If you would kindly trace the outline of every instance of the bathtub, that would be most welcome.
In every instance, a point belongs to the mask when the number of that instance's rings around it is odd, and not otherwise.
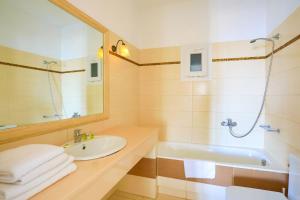
[[[201,160],[214,161],[217,165],[237,168],[241,168],[274,172],[283,173],[287,173],[288,169],[280,165],[273,160],[267,153],[262,150],[243,148],[228,147],[208,145],[192,144],[182,143],[164,142],[160,142],[157,147],[157,157],[162,158],[176,160],[192,159]]]

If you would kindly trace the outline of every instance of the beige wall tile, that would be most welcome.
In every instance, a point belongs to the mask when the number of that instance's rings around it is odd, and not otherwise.
[[[265,55],[265,50],[264,46],[255,44],[251,45],[249,45],[249,41],[245,40],[246,41],[238,41],[226,42],[216,43],[212,44],[212,56],[215,58],[220,58],[237,57],[260,56]]]
[[[162,128],[161,131],[162,132],[159,139],[163,141],[180,142],[191,143],[192,140],[193,128],[189,127],[180,127],[170,126],[166,126]]]
[[[194,95],[192,101],[193,101],[192,104],[192,110],[195,111],[213,111],[211,99],[211,96],[205,95]]]
[[[192,96],[188,96],[170,95],[162,95],[161,98],[161,110],[164,111],[192,111]]]
[[[3,65],[1,65],[0,73],[1,82],[0,80],[1,98],[1,102],[0,124],[10,124],[23,125],[41,122],[44,122],[43,115],[53,114],[53,110],[49,93],[47,72],[32,70]],[[43,60],[57,60],[39,55],[2,46],[0,46],[0,57],[2,62],[10,62],[24,65],[35,66],[42,68],[46,68],[43,64]],[[58,87],[61,85],[60,80],[61,74],[52,74]],[[51,66],[53,69],[60,70],[61,66],[60,64]],[[61,99],[58,94],[54,93],[54,97],[59,101],[56,102],[61,102]],[[59,111],[62,105],[57,105]],[[2,108],[6,106],[6,110]]]
[[[142,81],[141,83],[140,81],[139,94],[142,95],[160,95],[162,89],[161,88],[161,82],[159,81]]]
[[[206,128],[193,128],[192,131],[191,141],[192,143],[205,144],[210,144],[210,135],[213,130]]]
[[[145,66],[141,67],[139,83],[140,85],[140,104],[139,121],[140,125],[159,125],[161,129],[160,139],[168,141],[185,142],[192,142],[196,143],[241,146],[263,148],[263,136],[256,134],[248,139],[244,139],[240,144],[238,139],[232,139],[227,130],[220,126],[221,121],[230,117],[239,122],[238,132],[247,130],[253,121],[253,116],[257,113],[262,101],[263,88],[265,72],[265,61],[261,60],[257,61],[245,61],[213,63],[211,66],[211,76],[209,80],[195,81],[180,81],[180,65]],[[214,57],[224,57],[251,56],[264,55],[265,49],[263,45],[259,46],[251,46],[248,41],[237,41],[235,42],[229,42],[213,44],[212,51]],[[166,48],[142,50],[140,59],[141,63],[165,61],[174,61],[180,58],[175,52],[176,47],[172,48]],[[177,46],[177,53],[181,51]]]
[[[163,124],[162,118],[162,114],[160,110],[140,110],[139,120],[139,124],[143,126],[162,126]]]
[[[212,128],[216,127],[216,114],[212,112],[193,112],[193,127],[196,128]]]
[[[14,148],[22,145],[33,144],[45,144],[62,145],[68,141],[67,131],[65,130],[61,131],[53,132],[54,133],[39,136],[26,139],[15,142],[10,143],[6,144],[0,145],[0,151],[2,151],[6,149]]]
[[[162,96],[158,95],[139,95],[139,102],[140,108],[141,110],[145,109],[150,110],[157,110],[161,109],[162,105],[161,106],[162,101],[161,103]]]
[[[109,128],[118,125],[137,125],[139,120],[139,69],[135,65],[111,55],[109,56],[110,66],[110,115],[109,120],[89,124],[79,127],[75,127],[71,129],[60,132],[56,132],[34,138],[31,138],[14,143],[10,143],[6,145],[1,145],[0,150],[25,144],[34,143],[49,143],[58,145],[62,144],[68,140],[72,140],[73,130],[77,128],[82,128],[83,131],[92,132]],[[138,52],[136,48],[127,43],[129,47],[132,59],[138,59]],[[37,89],[36,90],[40,92],[39,95],[44,95],[41,85],[36,85]],[[16,88],[19,93],[26,94],[26,88]],[[113,34],[112,33],[111,43],[114,43],[119,37]],[[21,115],[27,115],[21,109],[18,113],[14,112],[14,114]],[[6,58],[11,59],[9,55],[5,55],[0,53],[0,57],[4,56]],[[33,60],[33,62],[40,64],[43,60]],[[24,74],[18,74],[20,81]],[[28,103],[31,99],[24,99]],[[36,77],[33,73],[30,77]],[[36,83],[31,83],[29,84],[33,85]],[[20,64],[26,64],[25,62]],[[47,104],[51,106],[51,103]],[[1,70],[0,76],[2,74]]]
[[[265,61],[263,60],[251,60],[247,61],[229,62],[217,62],[212,64],[213,66],[211,72],[211,77],[214,78],[242,78],[240,77],[249,78],[256,78],[261,77],[259,78],[264,78],[265,70]]]
[[[161,117],[164,126],[185,127],[192,127],[192,119],[193,115],[191,111],[161,111],[162,119]]]
[[[162,66],[161,67],[161,79],[164,80],[179,80],[180,78],[180,65],[164,65]]]
[[[161,94],[164,95],[192,95],[192,83],[190,82],[185,82],[178,80],[163,80],[161,83]]]
[[[300,96],[299,98],[300,92],[300,64],[299,60],[300,56],[300,43],[297,41],[274,55],[273,67],[271,77],[269,94],[266,103],[266,122],[276,128],[280,128],[280,134],[265,134],[265,148],[278,162],[287,167],[289,154],[294,153],[300,156],[300,139],[299,135],[300,127]],[[299,34],[300,30],[299,26],[300,8],[299,8],[291,15],[278,27],[270,35],[277,33],[280,33],[281,39],[277,42],[276,46],[282,45],[286,42]]]
[[[211,90],[212,86],[211,84],[216,81],[214,80],[210,80],[212,81],[201,81],[193,82],[192,85],[192,94],[195,95],[210,95],[212,94]]]
[[[140,81],[156,81],[161,80],[161,67],[157,66],[145,66],[147,67],[142,67],[139,72],[141,74],[139,75]]]
[[[282,115],[283,116],[287,119],[293,122],[296,122],[300,124],[300,95],[293,95],[289,96],[282,96],[283,101],[279,104],[283,106],[283,110]],[[273,99],[272,100],[273,102]]]

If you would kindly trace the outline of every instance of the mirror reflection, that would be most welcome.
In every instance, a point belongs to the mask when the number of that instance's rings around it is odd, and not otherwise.
[[[1,16],[0,21],[0,89],[1,93],[0,100],[0,130],[28,124],[71,118],[76,118],[82,116],[103,113],[103,34],[57,7],[46,0],[28,0],[24,1],[16,0],[0,0],[0,7]]]

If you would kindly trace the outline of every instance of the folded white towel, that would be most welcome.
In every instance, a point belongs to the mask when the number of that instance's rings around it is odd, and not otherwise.
[[[31,144],[0,152],[0,182],[11,183],[15,182],[30,171],[36,168],[46,162],[63,153],[64,149],[60,147],[52,145],[42,144]]]
[[[195,160],[191,160],[187,159],[188,160],[184,160],[184,164],[185,176],[187,178],[202,178],[211,179],[215,178],[215,163],[210,161]]]
[[[76,165],[72,163],[66,167],[57,174],[51,177],[46,181],[32,189],[14,198],[14,200],[23,200],[28,199],[35,195],[56,182],[76,170]]]
[[[46,181],[54,179],[53,176],[54,177],[58,177],[62,178],[62,176],[58,176],[63,169],[64,169],[71,164],[73,165],[72,163],[74,159],[74,158],[70,156],[68,160],[62,164],[42,175],[26,184],[21,185],[15,184],[10,184],[0,183],[0,200],[9,200],[17,198],[17,197],[26,193],[32,190],[35,190],[35,188],[40,186],[40,184],[44,186]],[[48,186],[47,184],[46,187]]]
[[[63,153],[44,163],[38,167],[32,170],[20,178],[19,178],[15,184],[25,184],[31,181],[41,175],[47,172],[52,169],[53,169],[66,162],[71,158],[67,155],[68,154]]]

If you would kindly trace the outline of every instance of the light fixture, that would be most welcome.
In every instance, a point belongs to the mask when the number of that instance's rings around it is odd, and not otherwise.
[[[129,50],[123,40],[118,40],[115,46],[114,44],[112,47],[112,51],[115,53],[117,53],[119,43],[121,42],[121,45],[119,49],[120,55],[121,55],[125,57],[129,56],[130,54]]]
[[[103,46],[102,46],[98,49],[97,54],[97,58],[102,60],[104,56]]]

